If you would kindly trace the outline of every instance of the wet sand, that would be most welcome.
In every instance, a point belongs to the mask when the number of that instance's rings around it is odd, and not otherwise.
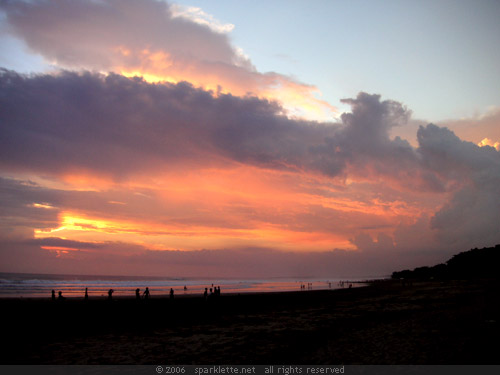
[[[63,302],[29,299],[0,299],[3,318],[2,341],[8,345],[0,354],[1,364],[498,364],[499,305],[500,285],[497,280],[482,281],[416,282],[410,288],[391,281],[378,282],[369,287],[337,290],[231,295],[221,295],[218,300],[207,303],[201,296],[177,297],[173,301],[153,295],[149,301],[122,298],[109,302],[101,298],[85,302],[81,299],[69,299]]]

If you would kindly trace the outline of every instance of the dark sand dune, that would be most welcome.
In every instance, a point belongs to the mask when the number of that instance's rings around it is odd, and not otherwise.
[[[1,353],[1,364],[498,364],[499,281],[477,280],[473,281],[415,282],[410,288],[393,281],[378,282],[369,287],[342,290],[236,295],[223,295],[211,303],[206,303],[201,296],[170,299],[156,297],[149,300],[119,299],[110,302],[103,300],[67,300],[61,303],[44,300],[0,300],[4,317],[3,339],[10,344]]]

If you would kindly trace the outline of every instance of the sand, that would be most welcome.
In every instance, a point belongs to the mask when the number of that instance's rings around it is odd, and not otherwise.
[[[222,295],[218,300],[208,303],[200,296],[170,299],[153,296],[148,302],[131,299],[117,299],[111,302],[99,298],[85,302],[81,299],[67,300],[61,303],[48,300],[20,299],[0,299],[3,318],[2,340],[9,346],[0,353],[1,364],[344,364],[498,364],[498,330],[500,285],[498,281],[481,280],[477,281],[417,282],[410,287],[391,281],[378,282],[368,287],[351,289],[239,295]]]

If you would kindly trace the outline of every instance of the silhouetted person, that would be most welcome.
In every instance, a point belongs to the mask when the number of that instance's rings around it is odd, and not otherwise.
[[[114,291],[113,289],[109,289],[108,292],[108,300],[111,301],[112,299],[112,295]]]
[[[205,300],[207,300],[208,296],[208,288],[205,288],[204,294],[203,295]],[[55,299],[55,296],[54,297]]]
[[[140,289],[138,288],[135,290],[136,300],[140,300],[141,299],[140,294]]]
[[[170,299],[173,300],[174,298],[174,291],[172,287],[170,290]]]
[[[184,291],[185,293],[188,289],[187,286],[184,286]]]
[[[56,290],[52,290],[52,301],[55,301],[56,300],[55,291]]]
[[[59,291],[58,294],[58,300],[61,301],[65,300],[65,297],[62,296],[62,291]]]
[[[150,294],[148,287],[146,287],[144,294],[144,299],[147,300],[149,298]]]
[[[220,296],[221,292],[220,290],[220,286],[218,286],[217,289],[217,296]]]
[[[88,301],[88,288],[85,288],[85,292],[84,299],[86,301]]]

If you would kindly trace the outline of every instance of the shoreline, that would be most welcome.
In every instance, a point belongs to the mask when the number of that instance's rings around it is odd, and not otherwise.
[[[252,294],[279,293],[310,292],[328,290],[337,290],[348,289],[348,283],[352,284],[354,288],[365,287],[370,285],[375,282],[386,281],[392,281],[389,279],[378,279],[374,280],[364,280],[346,281],[347,286],[343,287],[336,285],[332,287],[320,286],[314,286],[310,289],[298,289],[255,290],[243,288],[239,291],[233,291],[225,292],[223,288],[222,292],[225,295]],[[0,296],[0,300],[9,300],[13,299],[26,300],[51,300],[50,292],[48,292],[46,297],[44,296],[38,296],[6,295]],[[175,293],[175,298],[181,298],[198,297],[203,296],[203,292],[201,288],[199,292],[192,292],[189,288],[187,293],[182,290],[177,290]],[[84,300],[83,294],[85,287],[83,287],[81,292],[77,297],[73,294],[65,295],[64,288],[56,290],[56,294],[61,289],[65,300]],[[113,299],[136,299],[135,295],[132,290],[129,294],[124,295],[123,292],[114,294]],[[92,290],[89,290],[89,299],[96,300],[107,300],[107,295],[103,294],[98,295],[94,294]],[[150,288],[151,294],[150,298],[155,298],[159,299],[164,298],[170,298],[168,293],[155,294],[154,288]],[[144,290],[141,287],[141,292]],[[178,289],[181,287],[177,286]]]
[[[0,307],[5,314],[6,327],[3,339],[10,344],[8,349],[0,353],[0,364],[221,364],[260,364],[264,363],[297,364],[494,364],[498,363],[496,351],[500,313],[499,300],[500,284],[498,280],[443,281],[414,282],[412,287],[403,287],[399,281],[387,280],[364,287],[310,291],[222,294],[217,300],[205,301],[202,296],[176,296],[173,301],[159,297],[138,301],[128,297],[111,301],[74,299],[55,304],[49,299],[0,299]]]
[[[89,296],[88,301],[81,296],[64,296],[64,300],[53,299],[50,296],[46,297],[0,297],[0,309],[2,303],[13,305],[27,303],[60,306],[67,304],[74,305],[83,304],[102,304],[106,305],[110,303],[137,303],[141,304],[154,303],[162,303],[171,301],[169,294],[152,294],[145,300],[141,293],[141,299],[137,300],[134,294],[128,295],[113,295],[111,302],[106,295],[96,296]],[[388,279],[372,282],[353,282],[353,288],[345,287],[341,288],[321,289],[256,291],[226,292],[222,291],[218,298],[224,300],[239,298],[247,298],[298,297],[316,297],[322,294],[327,295],[342,294],[351,291],[376,287],[377,283],[387,285],[399,285],[400,281],[395,281]],[[198,293],[178,293],[174,294],[174,301],[204,301],[203,291]]]

